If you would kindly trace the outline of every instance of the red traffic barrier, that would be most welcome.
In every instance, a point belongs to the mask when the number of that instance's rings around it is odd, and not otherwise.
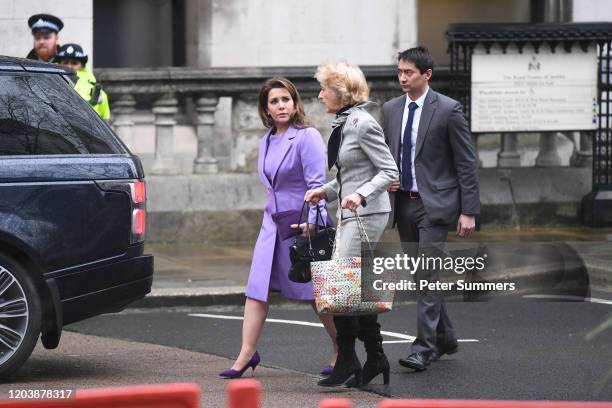
[[[124,408],[200,408],[200,388],[194,384],[165,384],[163,385],[151,385],[83,390],[78,390],[68,399],[48,399],[6,400],[0,401],[0,408],[115,408],[119,407]]]
[[[346,399],[341,399],[337,398],[339,399],[325,399],[320,401],[319,408],[352,408],[352,405],[350,401]]]
[[[415,399],[413,400],[384,400],[378,406],[378,408],[612,408],[612,402],[575,402],[553,401],[522,401],[478,400],[441,400]]]
[[[231,381],[227,388],[227,394],[228,408],[261,408],[261,383],[254,379],[241,379]]]

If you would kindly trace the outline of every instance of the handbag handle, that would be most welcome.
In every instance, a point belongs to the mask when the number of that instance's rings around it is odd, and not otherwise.
[[[306,213],[306,227],[307,235],[309,246],[309,255],[313,257],[312,243],[309,219],[308,202],[304,201],[300,214],[300,217],[298,221],[298,228],[296,228],[296,234],[294,238],[294,244],[296,244],[300,233],[299,225],[302,223],[302,214]],[[329,241],[330,239],[329,232],[327,229],[327,224],[322,215],[321,204],[317,204],[317,212],[315,220],[316,232],[320,230],[318,225],[323,225],[323,228],[326,233]],[[322,224],[318,224],[319,218]]]
[[[360,235],[361,242],[366,242],[372,258],[374,257],[374,251],[371,244],[364,227],[362,220],[359,216],[355,210],[355,217],[357,222]],[[333,250],[335,255],[335,259],[339,259],[339,251],[337,241],[340,237],[342,233],[341,228],[342,230],[342,216],[339,225],[338,223],[336,234],[336,238],[334,241],[334,248]]]
[[[371,243],[368,237],[364,226],[362,220],[355,211],[355,215],[357,222],[359,231],[360,231],[361,242],[364,242],[364,237],[366,242],[371,255],[373,258],[374,252]]]
[[[300,230],[299,226],[302,222],[302,214],[304,214],[305,210],[306,207],[308,203],[305,201],[304,201],[300,214],[300,216],[297,223],[298,227],[296,229],[296,234],[294,238],[294,243],[296,243],[298,238],[300,234]],[[308,215],[306,218],[306,222],[308,223]]]

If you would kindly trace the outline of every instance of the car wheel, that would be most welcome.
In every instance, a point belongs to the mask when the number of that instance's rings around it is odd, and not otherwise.
[[[10,257],[0,254],[0,380],[6,378],[20,368],[30,355],[38,340],[40,334],[41,320],[41,303],[34,282],[22,266]]]

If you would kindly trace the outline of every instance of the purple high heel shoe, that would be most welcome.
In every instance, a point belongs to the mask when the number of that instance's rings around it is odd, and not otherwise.
[[[260,362],[260,356],[257,351],[256,351],[246,365],[242,370],[236,370],[230,369],[222,371],[218,376],[222,377],[231,379],[240,378],[249,367],[254,371],[257,366]]]
[[[332,374],[334,366],[329,366],[324,368],[323,368],[320,374],[326,376],[330,376]]]

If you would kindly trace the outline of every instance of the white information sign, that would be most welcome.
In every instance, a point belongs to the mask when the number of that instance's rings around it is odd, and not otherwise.
[[[558,49],[555,54],[549,51],[539,52],[496,54],[476,54],[472,55],[471,126],[473,132],[553,131],[572,130],[596,130],[597,120],[597,52],[593,46],[587,53],[577,50],[570,53]]]

